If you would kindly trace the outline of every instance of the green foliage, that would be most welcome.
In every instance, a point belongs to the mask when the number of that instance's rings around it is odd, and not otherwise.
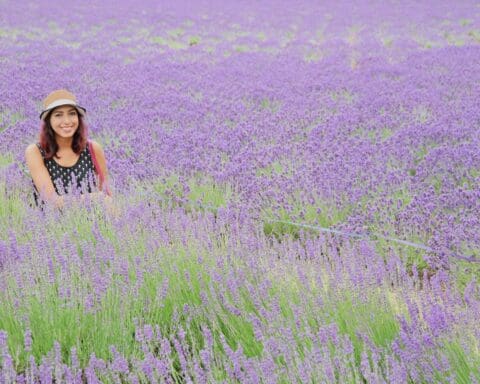
[[[197,204],[201,210],[209,210],[216,212],[221,207],[226,207],[228,202],[232,201],[234,193],[230,185],[220,186],[213,182],[205,181],[207,182],[199,182],[192,178],[188,183],[189,187],[189,192],[187,196],[192,205],[193,206]]]
[[[317,226],[325,228],[330,228],[340,223],[344,222],[353,209],[352,205],[347,205],[340,207],[333,203],[317,199],[315,204],[303,204],[293,199],[289,209],[281,208],[274,210],[268,207],[262,211],[263,228],[265,235],[274,235],[277,239],[281,239],[285,235],[295,238],[299,238],[300,233],[318,234],[318,230],[311,228],[299,226],[298,224],[305,224],[308,226]]]
[[[299,354],[303,356],[311,352],[312,345],[319,340],[307,338],[302,332],[302,326],[298,324],[297,308],[302,307],[308,315],[303,319],[308,325],[311,332],[316,332],[328,325],[335,324],[338,328],[340,334],[349,338],[353,345],[355,362],[359,367],[361,354],[364,349],[364,341],[360,338],[360,334],[366,335],[377,347],[388,350],[391,343],[397,336],[399,331],[398,316],[407,314],[406,305],[398,294],[389,287],[385,286],[377,289],[369,289],[367,293],[353,289],[349,286],[341,287],[334,287],[336,282],[332,281],[332,277],[324,273],[322,286],[317,285],[313,272],[307,264],[300,268],[304,271],[306,278],[302,280],[292,271],[272,279],[271,295],[269,301],[278,303],[285,322],[277,325],[280,327],[288,325],[295,330],[294,334]],[[334,346],[330,344],[331,357],[334,358],[336,352]],[[321,298],[322,303],[320,307],[315,298]]]
[[[388,348],[391,343],[398,334],[399,328],[396,311],[399,308],[394,308],[383,300],[385,294],[371,293],[368,298],[361,298],[352,292],[346,291],[343,298],[338,297],[334,302],[328,304],[331,316],[339,328],[340,332],[348,335],[353,344],[355,357],[357,364],[360,365],[360,356],[363,349],[363,342],[359,337],[360,333],[366,334],[377,347]]]
[[[480,30],[476,29],[468,32],[468,36],[469,36],[477,42],[480,42]]]
[[[19,111],[16,111],[8,109],[0,108],[0,132],[8,128],[25,119],[26,118],[23,112]]]
[[[262,110],[267,110],[272,113],[275,113],[280,109],[282,105],[281,101],[273,99],[267,98],[263,98],[260,102],[260,106]]]
[[[7,234],[12,230],[22,227],[26,212],[25,201],[16,191],[12,191],[5,182],[0,180],[0,233]],[[0,163],[6,164],[10,159],[7,157],[0,157]]]
[[[452,261],[451,270],[452,275],[455,276],[454,283],[455,281],[456,286],[460,291],[464,291],[467,285],[473,280],[478,281],[480,274],[480,263],[473,263],[465,260],[457,259]],[[476,260],[480,260],[480,250],[478,249],[469,252],[467,250],[463,252],[466,255],[476,258]]]
[[[8,154],[0,154],[0,169],[5,167],[13,163],[13,157],[12,155],[7,153]]]
[[[330,96],[332,100],[340,103],[343,102],[347,104],[352,104],[357,101],[358,97],[358,96],[347,89],[340,89],[330,92]]]
[[[209,211],[216,214],[219,208],[224,207],[235,199],[234,189],[228,184],[220,185],[208,178],[202,177],[192,177],[186,181],[181,180],[178,175],[173,174],[169,176],[153,182],[153,189],[160,198],[162,206],[182,206],[188,211],[195,211],[200,212]]]
[[[262,168],[258,168],[256,171],[256,176],[259,177],[261,176],[270,177],[273,175],[278,175],[283,173],[287,171],[286,170],[284,166],[279,161],[275,161],[268,166]]]
[[[480,380],[480,354],[478,350],[465,350],[469,347],[462,347],[457,341],[445,341],[445,351],[456,377],[456,383],[463,384],[467,384],[472,382],[472,376],[477,380]]]
[[[127,99],[125,98],[118,98],[120,99],[115,99],[110,102],[110,107],[113,111],[119,108],[122,108],[126,106],[127,104]]]
[[[180,198],[183,197],[184,191],[183,185],[180,182],[179,176],[173,174],[169,176],[152,182],[153,190],[160,195],[160,197],[167,198],[165,197],[171,196]]]

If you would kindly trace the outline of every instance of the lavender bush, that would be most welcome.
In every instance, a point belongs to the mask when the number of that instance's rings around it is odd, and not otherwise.
[[[182,2],[168,3],[120,1],[114,4],[2,2],[0,11],[0,185],[0,382],[253,382],[389,382],[476,382],[480,380],[478,267],[480,263],[480,133],[479,86],[480,31],[477,4],[469,1],[458,3],[331,2],[320,5],[313,2]],[[104,145],[118,208],[114,214],[97,202],[74,203],[64,212],[34,210],[31,183],[23,161],[24,147],[36,140],[40,102],[52,88],[70,88],[88,110],[90,135]],[[353,234],[369,234],[360,238],[327,234],[312,226]],[[418,248],[385,239],[394,238],[424,246]]]

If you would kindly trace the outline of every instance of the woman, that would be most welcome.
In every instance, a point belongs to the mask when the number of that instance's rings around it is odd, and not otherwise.
[[[87,141],[87,129],[84,121],[86,109],[78,104],[74,95],[66,90],[56,90],[49,94],[43,103],[44,108],[40,116],[42,123],[38,144],[30,144],[25,151],[26,162],[32,178],[35,189],[35,200],[38,206],[39,201],[51,203],[58,207],[63,206],[65,195],[75,191],[82,193],[110,194],[106,184],[107,167],[103,150],[99,144],[93,141]]]

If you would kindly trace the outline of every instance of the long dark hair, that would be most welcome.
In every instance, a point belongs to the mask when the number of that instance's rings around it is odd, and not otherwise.
[[[50,118],[53,110],[47,114],[45,118],[42,122],[40,131],[39,140],[40,145],[45,152],[45,158],[50,159],[54,157],[57,153],[59,148],[55,138],[55,134],[50,123]],[[87,133],[88,129],[82,117],[77,111],[78,118],[79,124],[77,129],[73,137],[72,145],[72,149],[76,154],[80,154],[86,147],[87,141]]]

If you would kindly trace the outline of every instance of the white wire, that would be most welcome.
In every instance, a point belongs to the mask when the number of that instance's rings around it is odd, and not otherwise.
[[[339,230],[306,224],[282,220],[270,220],[267,222],[274,223],[279,223],[311,229],[315,230],[339,235],[349,237],[363,239],[367,239],[372,241],[376,238],[398,243],[409,246],[415,248],[424,250],[430,252],[437,253],[439,252],[434,250],[434,249],[423,244],[414,243],[409,241],[386,236],[381,235],[374,233],[369,233],[363,234],[347,232]],[[448,255],[455,258],[470,262],[480,263],[480,259],[478,259],[473,256],[467,256],[459,254],[449,251],[447,251]]]

